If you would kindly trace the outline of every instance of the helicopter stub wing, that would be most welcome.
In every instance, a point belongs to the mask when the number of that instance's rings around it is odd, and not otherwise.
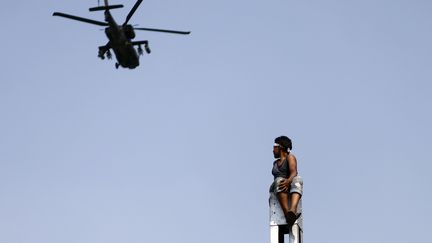
[[[54,12],[53,15],[54,16],[58,16],[75,20],[83,22],[97,25],[102,26],[109,26],[109,24],[105,22],[98,21],[89,19],[76,16],[68,14],[58,12]]]
[[[148,44],[148,41],[132,41],[131,44],[134,45],[144,45]]]

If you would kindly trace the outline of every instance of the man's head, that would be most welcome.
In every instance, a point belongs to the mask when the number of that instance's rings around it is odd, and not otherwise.
[[[282,152],[287,153],[289,153],[292,148],[292,144],[291,139],[286,136],[278,136],[274,141],[273,153],[275,158],[280,158]]]

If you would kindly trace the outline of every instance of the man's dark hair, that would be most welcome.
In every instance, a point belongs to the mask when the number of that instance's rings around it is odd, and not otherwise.
[[[280,136],[275,139],[275,143],[280,144],[278,145],[282,146],[285,151],[287,150],[287,148],[291,150],[292,148],[292,143],[291,139],[286,136]]]

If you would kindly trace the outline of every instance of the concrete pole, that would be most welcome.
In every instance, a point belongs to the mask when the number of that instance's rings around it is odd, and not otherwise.
[[[270,207],[270,243],[284,243],[284,236],[286,233],[286,222],[284,214],[275,194],[276,193],[270,193],[270,197],[269,201]],[[290,231],[289,236],[289,243],[303,243],[303,216],[301,215],[296,221]],[[297,213],[302,213],[302,200],[301,198],[297,208]]]

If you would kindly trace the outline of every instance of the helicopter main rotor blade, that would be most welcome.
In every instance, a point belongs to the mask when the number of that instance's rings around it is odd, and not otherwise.
[[[176,34],[182,34],[186,35],[192,33],[189,31],[184,31],[168,30],[162,29],[146,28],[134,28],[134,30],[140,30],[149,31],[160,32]]]
[[[128,14],[124,23],[123,24],[124,27],[129,21],[139,6],[143,0],[138,0],[132,8]]]
[[[83,22],[97,25],[102,26],[108,26],[109,24],[105,22],[98,21],[85,18],[80,17],[67,14],[58,12],[54,12],[53,15],[54,16],[58,16],[75,20]]]

